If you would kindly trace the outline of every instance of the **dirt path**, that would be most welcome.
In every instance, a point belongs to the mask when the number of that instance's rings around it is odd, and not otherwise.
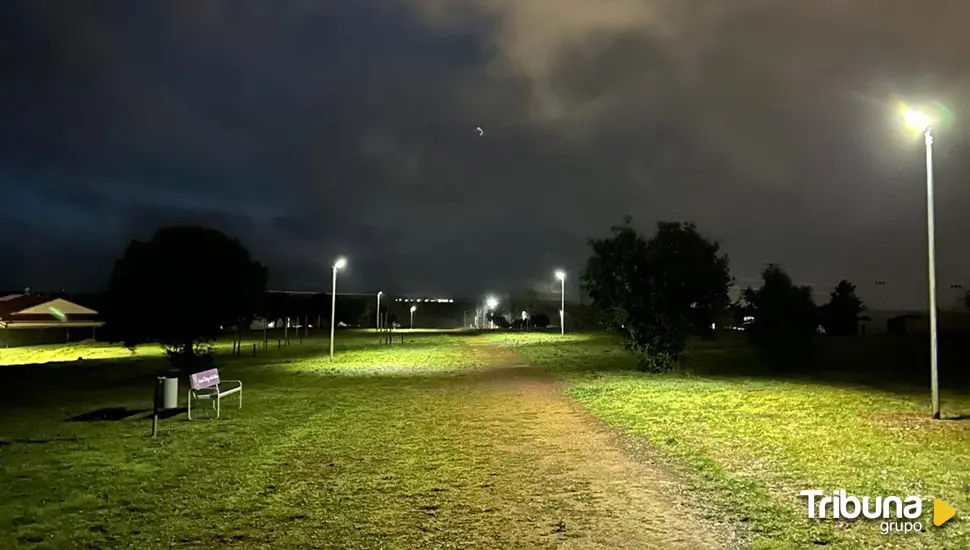
[[[513,350],[477,343],[488,355],[491,365],[475,383],[492,395],[492,407],[479,414],[508,429],[511,421],[526,437],[518,445],[527,445],[544,458],[534,473],[547,479],[550,492],[537,498],[557,500],[557,509],[562,515],[560,529],[569,535],[556,547],[583,549],[608,548],[719,549],[737,546],[736,537],[730,528],[703,519],[703,511],[671,473],[646,449],[633,455],[629,450],[630,442],[585,411],[580,405],[566,397],[558,382],[536,374]],[[559,492],[554,489],[564,485],[582,487],[583,491]]]
[[[529,367],[513,351],[478,342],[470,352],[490,364],[486,368],[433,378],[407,378],[371,381],[351,379],[325,392],[327,404],[286,437],[288,451],[275,450],[282,466],[265,482],[275,487],[267,512],[279,520],[260,527],[260,535],[271,540],[307,541],[305,545],[288,544],[291,548],[549,549],[599,550],[626,549],[699,550],[736,547],[731,529],[709,523],[681,485],[648,452],[632,454],[622,437],[594,418],[564,394],[557,382]]]

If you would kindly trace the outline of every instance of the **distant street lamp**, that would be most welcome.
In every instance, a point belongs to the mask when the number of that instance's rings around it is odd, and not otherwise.
[[[382,294],[382,290],[377,293],[377,302],[376,325],[376,330],[379,331],[381,327],[380,303]]]
[[[556,278],[561,281],[561,308],[559,312],[560,316],[560,320],[561,334],[564,335],[564,309],[565,283],[566,275],[565,271],[561,270],[557,270],[555,273]]]
[[[335,318],[336,290],[337,274],[338,270],[343,269],[347,264],[347,259],[344,257],[339,257],[332,267],[332,303],[331,320],[330,343],[330,360],[333,361],[334,353]]]
[[[495,297],[489,296],[486,300],[484,316],[484,320],[487,320],[489,328],[494,328],[494,325],[492,321],[488,319],[488,311],[492,310],[493,312],[497,307],[499,302]]]
[[[937,420],[941,418],[939,397],[938,374],[937,310],[936,299],[935,246],[934,193],[933,146],[934,141],[932,133],[933,120],[924,113],[906,108],[903,112],[904,121],[910,127],[923,133],[926,151],[926,175],[928,263],[930,340],[931,395],[932,407],[932,418]]]
[[[414,314],[417,308],[415,304],[410,307],[410,328],[413,329],[414,327]]]

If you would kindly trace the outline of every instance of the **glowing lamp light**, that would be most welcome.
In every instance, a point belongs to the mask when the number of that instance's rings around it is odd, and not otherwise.
[[[347,265],[347,259],[344,257],[339,257],[334,264],[333,267],[338,270],[345,268]]]
[[[904,123],[911,128],[917,130],[924,131],[933,124],[933,120],[923,112],[907,108],[905,108],[902,114]]]

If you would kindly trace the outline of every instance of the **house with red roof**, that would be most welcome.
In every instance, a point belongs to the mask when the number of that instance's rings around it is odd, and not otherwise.
[[[71,301],[66,298],[28,293],[0,296],[0,342],[18,342],[38,340],[43,342],[77,340],[79,336],[95,338],[96,330],[104,325],[97,311]],[[25,334],[19,334],[12,338],[3,336],[8,331],[28,331],[45,333],[43,338],[24,338]]]

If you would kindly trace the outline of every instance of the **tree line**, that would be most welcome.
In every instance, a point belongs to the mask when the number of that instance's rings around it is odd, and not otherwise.
[[[732,303],[728,295],[733,282],[728,257],[717,242],[704,237],[693,223],[659,222],[652,236],[646,237],[634,228],[629,216],[605,238],[589,240],[591,252],[580,281],[598,317],[611,330],[620,334],[626,347],[639,355],[646,370],[663,371],[673,367],[691,336],[710,337],[719,324],[744,324],[751,342],[770,355],[778,357],[805,354],[816,340],[820,328],[830,335],[854,335],[863,303],[855,296],[855,287],[846,280],[836,285],[827,304],[817,308],[809,288],[797,286],[779,265],[769,265],[762,274],[763,284],[759,289],[746,288],[737,302]],[[104,315],[111,339],[132,347],[154,341],[163,346],[175,364],[192,364],[227,329],[248,327],[256,316],[289,315],[267,295],[268,270],[238,241],[214,229],[192,226],[162,228],[147,241],[132,240],[114,265],[104,297]],[[537,312],[530,317],[530,326],[540,328],[549,324],[548,316]],[[514,328],[511,321],[497,315],[491,319],[502,327]],[[304,319],[312,312],[300,311]]]
[[[690,336],[710,338],[717,327],[731,324],[744,327],[750,341],[772,359],[788,360],[808,356],[820,333],[841,336],[855,335],[859,317],[865,306],[856,295],[855,286],[844,279],[835,286],[827,303],[820,307],[815,304],[810,288],[796,285],[779,265],[770,265],[763,271],[761,288],[745,288],[739,300],[732,303],[729,292],[735,281],[730,273],[728,256],[722,252],[719,243],[703,236],[693,223],[659,222],[652,236],[646,237],[634,228],[630,217],[626,217],[622,224],[612,227],[610,237],[589,240],[591,252],[582,275],[583,288],[601,314],[607,328],[621,335],[625,346],[639,356],[644,370],[669,371],[683,352]]]

